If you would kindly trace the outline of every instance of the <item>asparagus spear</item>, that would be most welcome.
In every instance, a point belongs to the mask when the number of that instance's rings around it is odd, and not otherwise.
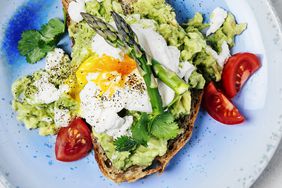
[[[124,50],[129,52],[134,57],[138,56],[138,61],[143,72],[143,76],[145,83],[147,87],[147,91],[149,96],[152,108],[153,114],[155,115],[162,114],[164,111],[161,97],[158,90],[157,84],[153,75],[152,72],[151,66],[147,64],[147,60],[143,53],[138,53],[137,51],[133,51],[124,44],[118,35],[117,31],[113,28],[110,24],[106,23],[100,19],[89,14],[83,13],[81,13],[81,14],[88,24],[110,44],[116,47],[120,47]]]
[[[123,35],[119,33],[109,24],[105,22],[101,19],[94,16],[90,14],[85,13],[81,13],[81,14],[88,24],[112,46],[121,48],[125,51],[129,52],[134,59],[139,62],[138,58],[145,56],[148,62],[152,64],[154,74],[163,82],[171,88],[178,94],[180,95],[187,91],[190,86],[184,82],[175,72],[169,70],[163,66],[156,60],[148,56],[145,52],[136,41],[137,41],[137,37],[130,27],[117,13],[113,13],[113,18],[119,16],[119,23],[122,23],[124,27],[131,30],[124,30],[130,32],[130,35],[128,35],[128,32],[124,32]],[[116,25],[120,28],[119,24]]]

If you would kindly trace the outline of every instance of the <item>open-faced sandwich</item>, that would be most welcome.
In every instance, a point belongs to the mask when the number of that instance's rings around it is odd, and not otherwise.
[[[135,181],[147,175],[157,172],[163,172],[168,163],[187,142],[191,136],[195,120],[198,113],[205,84],[210,82],[205,97],[205,106],[209,113],[217,120],[227,124],[241,123],[244,119],[235,106],[210,81],[219,82],[221,78],[223,67],[230,55],[230,48],[234,46],[234,37],[246,30],[246,24],[237,24],[233,15],[221,8],[216,8],[211,15],[210,23],[204,23],[202,14],[198,13],[186,23],[181,26],[176,20],[175,13],[171,6],[163,0],[80,0],[73,1],[63,0],[67,26],[72,43],[71,59],[61,48],[54,48],[60,35],[64,33],[64,25],[59,19],[52,19],[38,31],[33,30],[24,32],[19,43],[19,52],[26,57],[28,62],[34,63],[47,55],[45,68],[38,71],[31,75],[21,78],[14,83],[12,89],[14,97],[13,106],[18,113],[18,119],[23,122],[28,129],[38,128],[41,136],[57,134],[55,151],[57,159],[61,161],[73,161],[82,158],[94,147],[95,157],[101,170],[104,175],[116,182]],[[239,78],[231,83],[233,88],[231,98],[237,93],[247,79],[259,66],[256,57],[249,54],[238,54],[230,59],[237,67],[226,68],[228,72],[225,77]],[[253,64],[256,60],[257,66],[246,66],[242,63]],[[223,86],[231,88],[227,80]],[[237,70],[241,71],[238,77]]]

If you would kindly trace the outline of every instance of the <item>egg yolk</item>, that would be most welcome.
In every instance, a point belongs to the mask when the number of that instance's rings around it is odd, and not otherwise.
[[[71,86],[72,89],[71,94],[73,97],[79,100],[79,94],[88,81],[86,77],[90,73],[97,73],[97,76],[91,80],[101,89],[101,95],[108,91],[110,95],[114,95],[116,87],[123,87],[126,79],[126,76],[132,72],[137,66],[136,62],[127,55],[124,56],[123,60],[116,59],[112,57],[105,55],[98,57],[97,55],[93,55],[87,59],[81,64],[76,72],[76,83]]]

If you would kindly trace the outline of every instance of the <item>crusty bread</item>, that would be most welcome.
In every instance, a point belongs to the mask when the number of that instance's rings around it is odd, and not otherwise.
[[[178,137],[174,139],[169,141],[168,145],[168,149],[165,155],[160,157],[156,157],[151,166],[145,168],[140,166],[133,166],[124,171],[119,170],[114,167],[111,162],[107,157],[103,149],[94,136],[93,139],[93,143],[95,155],[95,158],[98,164],[100,169],[105,176],[111,179],[117,183],[126,182],[133,182],[148,175],[158,172],[162,173],[169,162],[176,154],[189,140],[191,136],[195,121],[200,107],[202,96],[202,91],[196,90],[198,91],[192,91],[192,99],[191,114],[180,120],[179,124],[184,131]],[[125,13],[131,12],[131,3],[137,0],[121,0]],[[67,13],[67,11],[70,0],[62,0],[63,6]],[[67,20],[68,26],[70,23],[70,19],[67,15]]]

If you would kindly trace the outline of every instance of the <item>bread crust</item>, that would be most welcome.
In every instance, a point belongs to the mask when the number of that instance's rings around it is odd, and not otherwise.
[[[126,182],[133,182],[146,176],[154,173],[158,172],[162,173],[165,169],[169,162],[185,145],[189,140],[191,138],[195,120],[196,120],[199,111],[202,98],[203,90],[196,90],[192,92],[192,97],[191,114],[179,120],[179,126],[183,129],[183,133],[176,138],[168,142],[168,150],[165,155],[161,156],[155,158],[152,165],[148,167],[136,166],[130,166],[127,170],[123,171],[116,169],[106,155],[103,149],[94,136],[92,137],[95,156],[95,158],[102,173],[107,177],[117,183]],[[123,6],[124,12],[128,13],[132,11],[131,7],[131,3],[138,0],[120,0]],[[62,0],[62,3],[65,10],[67,12],[70,0]],[[70,17],[67,13],[67,26],[69,26],[70,22]]]

